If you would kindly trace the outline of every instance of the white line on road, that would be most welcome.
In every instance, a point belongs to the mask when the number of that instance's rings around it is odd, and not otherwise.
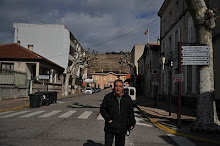
[[[97,120],[104,120],[104,119],[101,114],[99,114]]]
[[[32,113],[31,113],[18,117],[21,118],[27,118],[44,112],[46,111],[37,111]]]
[[[92,113],[92,111],[86,111],[84,112],[79,116],[76,118],[83,119],[87,119]]]
[[[15,116],[29,112],[30,111],[20,111],[18,112],[13,113],[6,115],[0,117],[1,118],[6,118]]]
[[[71,110],[59,116],[59,118],[68,118],[69,117],[77,111]]]
[[[63,103],[65,102],[57,101],[57,103]]]
[[[136,123],[136,125],[144,126],[149,127],[154,127],[152,125],[144,123]]]
[[[167,134],[170,138],[176,142],[179,146],[196,146],[196,145],[186,138],[184,137],[174,135],[170,134]]]
[[[0,115],[7,114],[12,112],[14,111],[4,111],[6,112],[1,112]]]
[[[43,115],[41,116],[38,117],[40,118],[46,118],[56,114],[62,111],[60,110],[55,110],[51,112]]]

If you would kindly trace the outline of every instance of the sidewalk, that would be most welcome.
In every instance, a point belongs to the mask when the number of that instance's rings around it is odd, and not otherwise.
[[[19,99],[14,99],[0,100],[0,112],[13,110],[23,108],[29,108],[29,103],[30,105],[29,98],[17,98]],[[65,98],[69,98],[80,95],[81,94],[77,94],[65,96],[60,94],[57,95],[57,100],[63,99]]]
[[[142,112],[148,119],[151,122],[158,128],[170,134],[186,137],[187,138],[197,145],[210,145],[208,146],[216,145],[220,145],[220,133],[205,133],[193,132],[190,127],[196,120],[196,110],[185,106],[181,106],[181,126],[179,129],[177,126],[177,106],[172,103],[171,110],[171,116],[169,116],[168,105],[169,104],[165,101],[157,101],[156,107],[152,98],[148,98],[143,96],[138,96],[137,99],[137,104],[138,109],[142,111]]]

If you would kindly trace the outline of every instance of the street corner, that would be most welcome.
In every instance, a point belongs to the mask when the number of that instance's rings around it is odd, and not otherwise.
[[[192,133],[192,131],[190,130],[184,132],[183,133],[181,129],[177,128],[170,128],[161,122],[153,118],[149,118],[151,117],[148,115],[153,113],[148,113],[148,112],[144,107],[140,106],[137,105],[137,109],[151,122],[154,126],[168,133],[167,135],[172,139],[175,141],[176,139],[178,140],[179,138],[174,138],[174,136],[175,136],[179,137],[177,136],[184,137],[190,139],[194,141],[198,141],[205,142],[212,144],[216,144],[220,145],[220,139],[218,138],[211,138],[210,136],[208,137],[203,136],[198,134],[198,135]],[[174,127],[176,127],[175,125]]]

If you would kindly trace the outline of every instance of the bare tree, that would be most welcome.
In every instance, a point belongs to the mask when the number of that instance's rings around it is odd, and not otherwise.
[[[218,17],[216,14],[216,9],[211,10],[207,8],[206,4],[204,0],[185,0],[186,3],[189,11],[193,19],[195,29],[196,33],[196,37],[197,43],[209,45],[210,49],[210,63],[208,66],[204,66],[200,68],[200,88],[199,90],[200,94],[197,100],[197,121],[194,126],[196,131],[197,130],[206,130],[210,131],[217,130],[218,126],[215,125],[218,124],[219,126],[219,121],[217,116],[214,93],[214,79],[213,60],[213,56],[212,35],[212,30],[216,25],[216,19],[217,21]]]

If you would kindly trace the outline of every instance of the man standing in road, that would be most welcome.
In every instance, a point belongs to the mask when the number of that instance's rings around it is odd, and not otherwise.
[[[100,110],[101,115],[102,115],[105,120],[105,125],[104,129],[105,133],[105,146],[112,146],[114,137],[115,137],[115,146],[124,146],[125,144],[125,138],[127,130],[131,130],[133,129],[136,122],[134,117],[133,104],[133,103],[130,96],[126,94],[123,93],[123,81],[121,80],[115,80],[114,85],[113,92],[110,93],[105,96],[102,103]]]

